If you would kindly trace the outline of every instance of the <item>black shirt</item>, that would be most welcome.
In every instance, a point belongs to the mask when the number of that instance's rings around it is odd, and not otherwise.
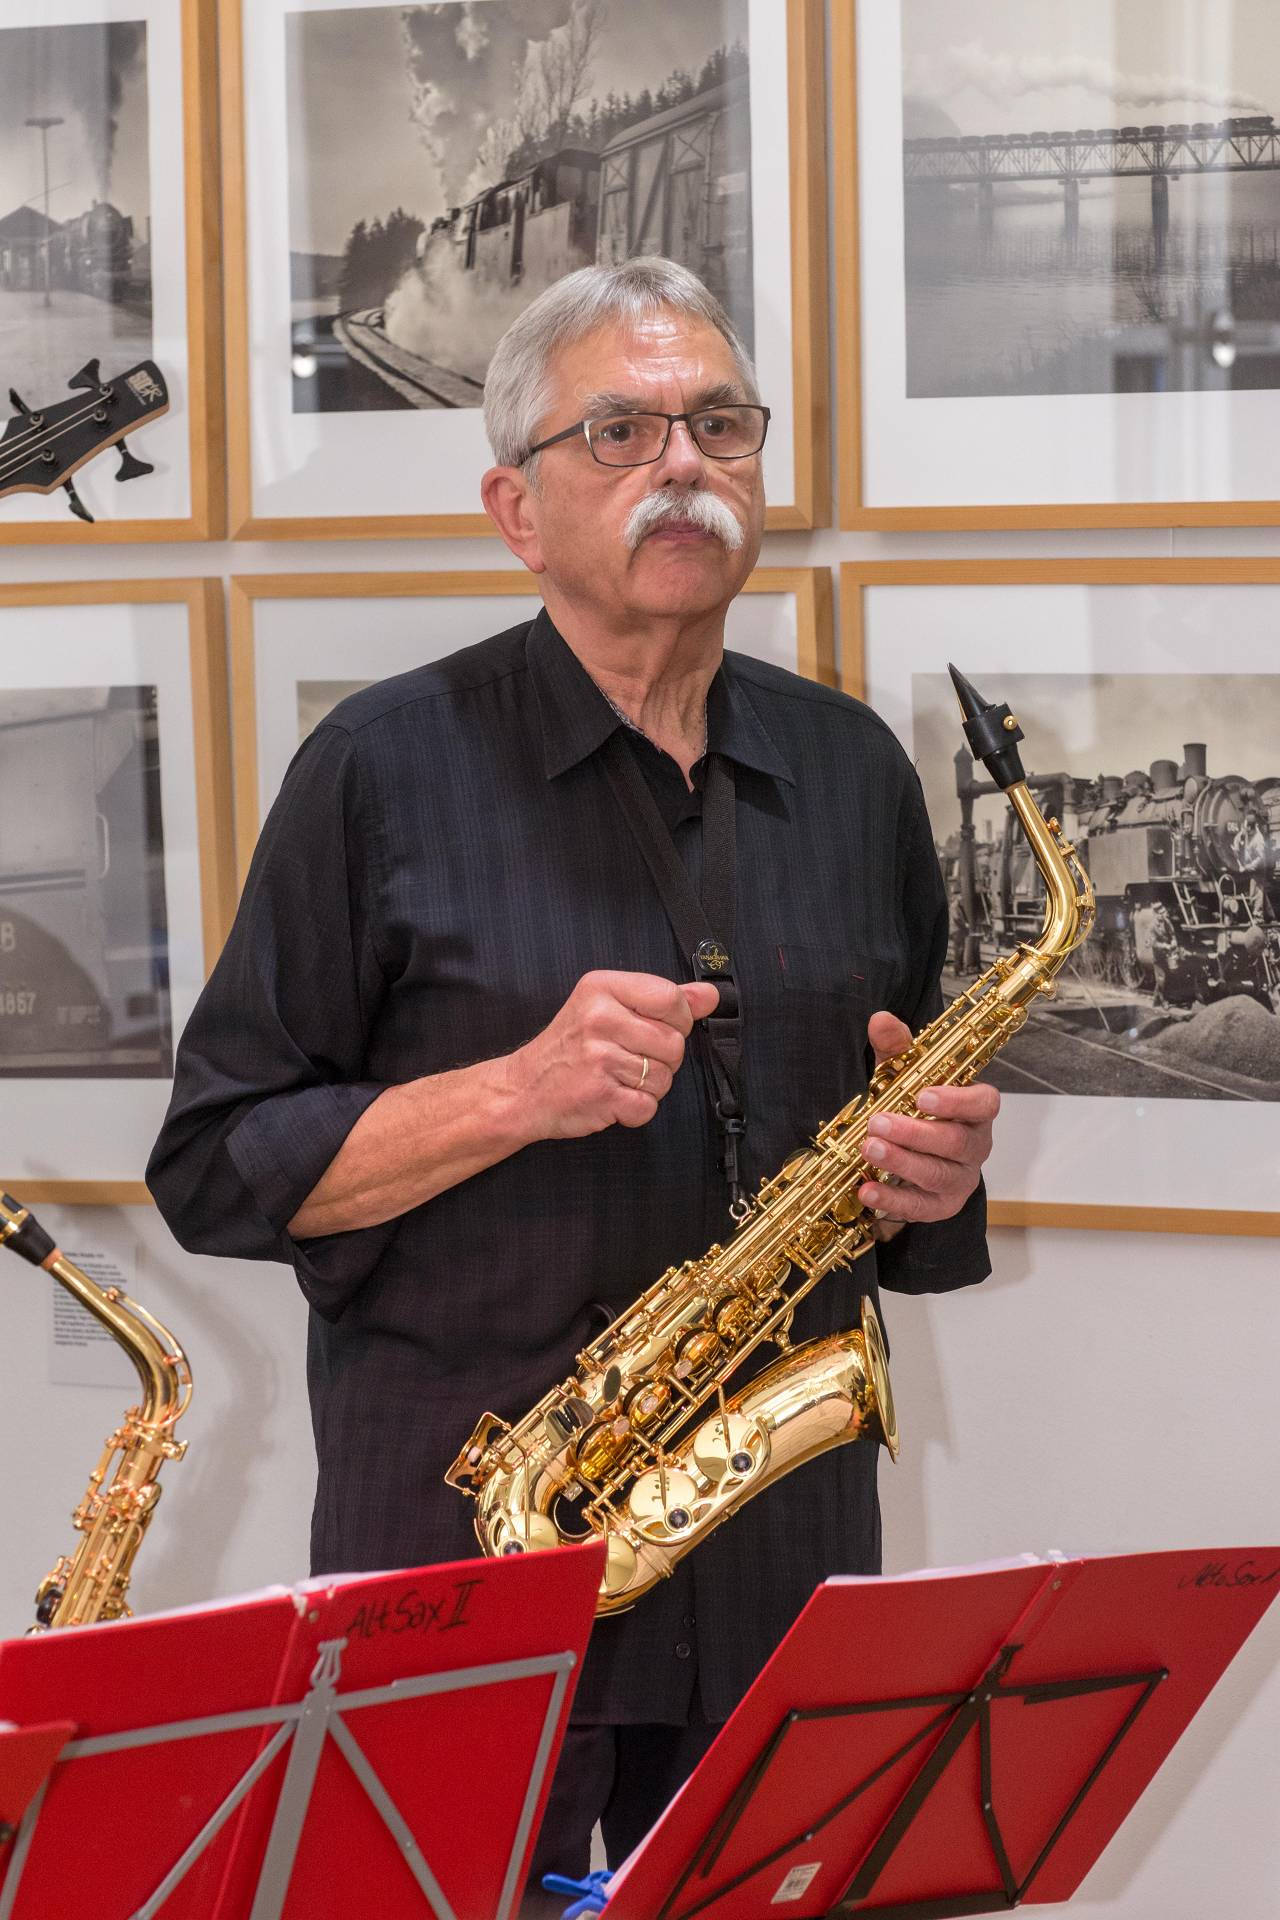
[[[358,1570],[475,1554],[470,1503],[441,1477],[484,1409],[515,1419],[572,1367],[574,1354],[668,1265],[699,1254],[732,1230],[705,1081],[689,1057],[650,1126],[532,1145],[388,1224],[298,1243],[285,1230],[360,1116],[386,1086],[504,1054],[542,1030],[587,970],[609,968],[690,977],[598,751],[623,724],[546,616],[345,700],[299,749],[263,831],[232,933],[179,1046],[173,1103],[147,1173],[158,1207],[188,1250],[291,1263],[311,1307],[308,1372],[319,1473],[312,1540],[315,1571]],[[917,1028],[937,1012],[947,907],[919,782],[895,736],[860,702],[732,652],[709,690],[707,748],[735,766],[738,880],[735,968],[744,1008],[747,1179],[754,1187],[866,1083],[868,1013],[886,1006]],[[578,1719],[682,1722],[697,1680],[708,1717],[725,1717],[821,1577],[880,1568],[874,1448],[863,1443],[838,1449],[755,1498],[630,1612],[596,1628],[574,1709]],[[988,1273],[982,1189],[954,1221],[912,1228],[817,1288],[796,1314],[795,1339],[856,1325],[858,1297],[879,1284],[912,1294],[970,1284]],[[667,756],[627,731],[684,859],[698,873],[702,803]]]

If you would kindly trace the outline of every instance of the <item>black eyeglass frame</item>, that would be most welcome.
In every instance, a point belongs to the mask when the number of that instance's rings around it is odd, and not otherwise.
[[[655,463],[665,455],[674,423],[684,422],[699,453],[716,460],[734,460],[754,457],[762,451],[771,417],[771,409],[757,403],[727,402],[718,407],[705,406],[685,412],[670,413],[649,409],[636,409],[634,413],[616,412],[584,419],[531,447],[517,464],[523,465],[536,454],[582,433],[595,462],[608,467],[631,467]],[[603,460],[597,453],[591,434],[591,427],[622,418],[661,418],[667,421],[667,430],[658,452],[644,460],[624,462]],[[758,445],[748,453],[727,455],[708,452],[697,437],[692,423],[697,416],[727,411],[731,408],[753,411],[761,416],[761,437]]]

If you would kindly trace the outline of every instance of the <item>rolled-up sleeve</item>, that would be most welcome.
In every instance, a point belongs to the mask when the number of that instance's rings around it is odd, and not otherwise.
[[[896,1011],[917,1033],[942,1011],[941,972],[947,949],[948,910],[945,890],[919,781],[910,779],[900,838],[903,919],[910,965],[908,984]],[[986,1238],[986,1193],[982,1181],[958,1214],[946,1221],[912,1224],[875,1250],[879,1285],[891,1290],[915,1294],[944,1291],[981,1282],[991,1271]]]
[[[261,837],[231,934],[180,1041],[171,1106],[147,1168],[147,1184],[177,1240],[190,1251],[289,1262],[313,1306],[335,1318],[383,1252],[395,1224],[300,1243],[286,1229],[362,1115],[385,1088],[364,1072],[367,1035],[385,987],[371,932],[367,839],[362,831],[360,773],[353,738],[341,727],[322,725],[296,755]]]

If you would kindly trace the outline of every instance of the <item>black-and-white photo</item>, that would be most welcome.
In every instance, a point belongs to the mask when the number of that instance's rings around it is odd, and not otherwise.
[[[1188,1099],[1280,1100],[1280,675],[1003,674],[999,686],[1035,749],[1026,771],[1042,812],[1057,817],[1088,868],[1098,905],[1093,937],[1067,962],[1054,998],[1036,1005],[1025,1027],[987,1069],[987,1077],[1004,1091]],[[913,738],[950,900],[950,946],[943,988],[954,996],[1002,951],[1039,933],[1045,894],[1032,855],[1006,801],[956,739],[954,694],[945,674],[912,677]]]
[[[912,399],[1280,387],[1280,12],[1271,0],[1240,0],[1225,19],[1215,7],[1171,0],[957,0],[902,0],[907,393]]]
[[[10,690],[0,693],[0,1076],[166,1078],[173,1069],[157,699],[153,685]]]
[[[551,282],[588,263],[659,253],[689,264],[720,297],[750,347],[753,333],[747,0],[505,0],[447,0],[447,4],[292,12],[287,18],[293,410],[477,407],[493,346],[516,314]]]
[[[341,701],[373,684],[373,680],[367,679],[301,680],[297,683],[298,736],[299,745],[324,720]]]
[[[113,22],[0,28],[0,394],[12,388],[34,412],[65,398],[71,376],[96,357],[108,377],[152,355],[151,210],[148,145],[147,31],[145,22]]]

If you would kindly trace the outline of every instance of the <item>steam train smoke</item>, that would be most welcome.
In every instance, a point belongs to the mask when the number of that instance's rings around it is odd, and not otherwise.
[[[523,94],[522,80],[555,35],[571,31],[575,17],[594,10],[591,0],[526,0],[519,6],[488,4],[405,7],[401,17],[401,31],[413,101],[413,114],[426,149],[439,171],[445,206],[462,203],[477,158],[493,126],[494,101]]]
[[[1267,112],[1265,102],[1243,91],[1206,85],[1201,79],[1171,74],[1126,75],[1104,59],[1082,56],[1022,55],[991,53],[975,42],[920,56],[907,63],[906,91],[941,102],[967,88],[1007,106],[1029,94],[1060,92],[1075,88],[1103,95],[1121,105],[1146,110],[1173,103],[1218,110],[1231,108]]]
[[[65,71],[65,96],[68,104],[81,120],[95,175],[98,198],[110,199],[112,167],[125,84],[134,66],[145,56],[146,22],[113,22],[102,26],[88,25],[76,30],[74,40],[69,40]]]
[[[528,291],[518,285],[503,289],[488,281],[478,286],[474,276],[460,275],[453,269],[450,241],[437,239],[426,250],[422,259],[407,271],[384,303],[385,328],[390,341],[432,362],[483,383],[494,344],[528,303]]]
[[[57,115],[69,123],[51,136],[50,165],[54,181],[63,181],[67,153],[74,150],[77,192],[88,195],[87,171],[92,170],[92,190],[97,198],[110,198],[116,138],[127,82],[145,58],[146,22],[85,23],[0,30],[0,133],[11,141],[20,137],[28,116]],[[40,175],[39,144],[28,134],[29,194],[38,190]]]

